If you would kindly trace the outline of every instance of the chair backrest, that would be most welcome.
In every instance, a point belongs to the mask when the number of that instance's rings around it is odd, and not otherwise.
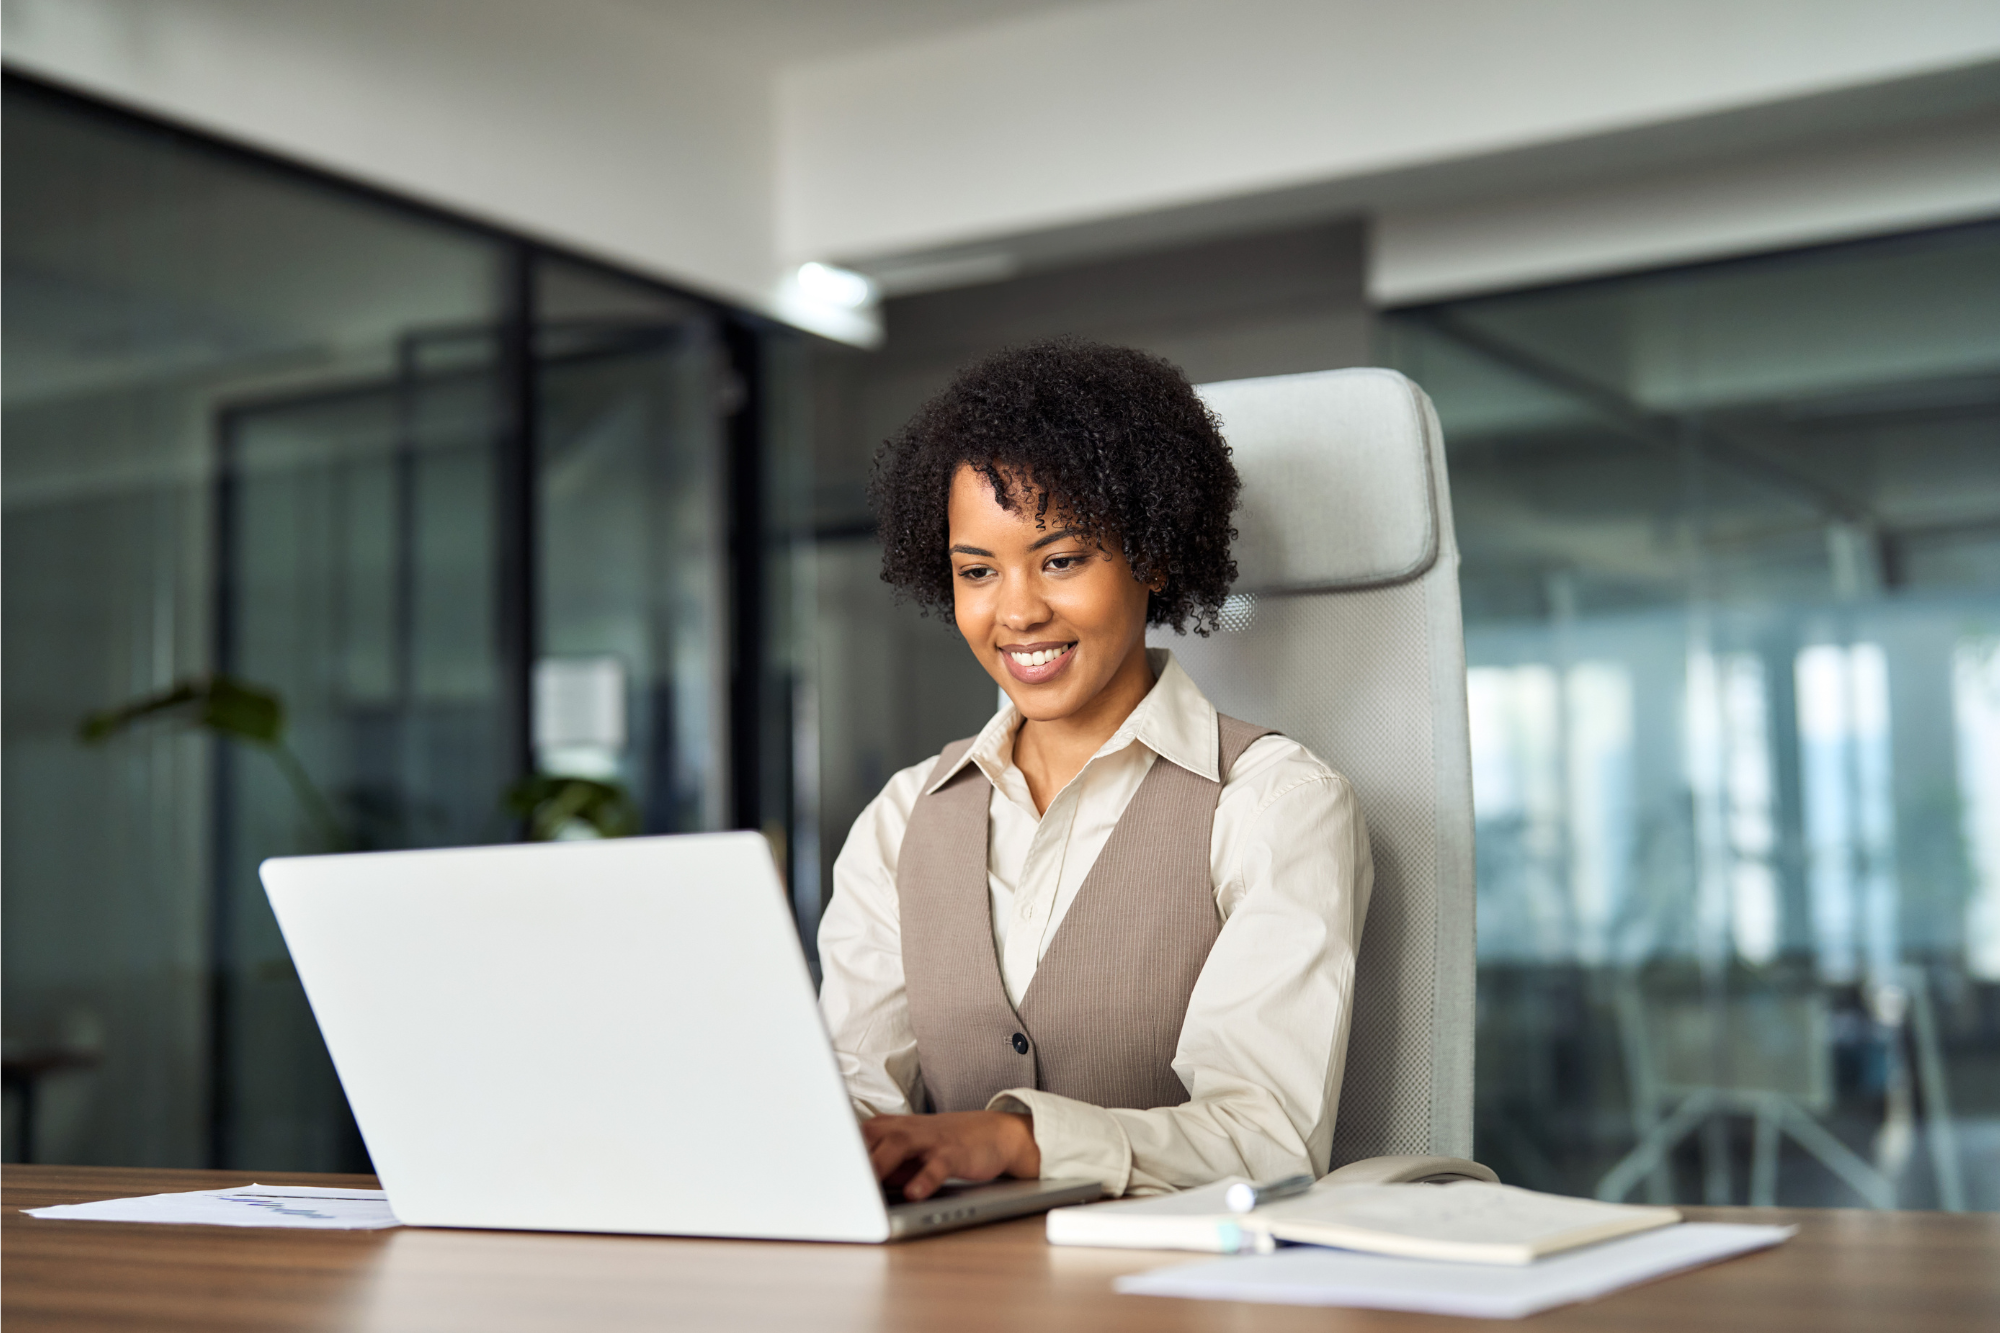
[[[1161,636],[1222,712],[1278,729],[1306,745],[1354,783],[1369,829],[1376,876],[1360,952],[1354,1013],[1333,1144],[1332,1165],[1388,1154],[1472,1155],[1474,927],[1473,816],[1458,562],[1439,424],[1428,399],[1412,382],[1391,370],[1359,369],[1219,383],[1198,390],[1220,419],[1244,484],[1235,551],[1240,575],[1219,631],[1208,638]]]

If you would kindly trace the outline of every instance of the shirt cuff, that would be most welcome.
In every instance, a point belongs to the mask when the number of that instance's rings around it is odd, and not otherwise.
[[[1132,1168],[1130,1143],[1120,1123],[1102,1107],[1027,1087],[1000,1092],[989,1101],[987,1110],[1030,1114],[1041,1162],[1040,1177],[1045,1180],[1062,1179],[1097,1180],[1111,1197],[1121,1196],[1128,1186]]]

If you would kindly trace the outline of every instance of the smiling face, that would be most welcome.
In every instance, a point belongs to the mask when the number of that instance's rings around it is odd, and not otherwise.
[[[1056,505],[1038,526],[1032,497],[1011,511],[1001,506],[984,474],[961,464],[953,480],[947,512],[956,624],[969,646],[1027,720],[1087,719],[1096,712],[1115,711],[1114,727],[1151,685],[1151,674],[1143,653],[1149,589],[1137,581],[1125,556],[1081,539],[1067,530]]]

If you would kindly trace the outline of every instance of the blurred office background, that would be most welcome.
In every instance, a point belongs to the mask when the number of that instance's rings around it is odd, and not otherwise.
[[[948,629],[897,606],[881,582],[863,487],[874,446],[970,356],[1065,331],[1152,348],[1200,381],[1386,363],[1428,389],[1444,420],[1461,547],[1479,833],[1478,1154],[1517,1184],[1633,1198],[2000,1209],[2000,19],[1989,6],[1753,3],[1624,6],[1037,0],[998,8],[945,0],[236,3],[231,0],[10,0],[5,10],[4,992],[9,1160],[342,1170],[367,1160],[254,877],[264,855],[520,838],[523,779],[604,783],[644,832],[760,827],[782,860],[808,948],[840,839],[887,775],[984,722],[995,692]],[[85,717],[146,701],[170,704],[83,739]]]

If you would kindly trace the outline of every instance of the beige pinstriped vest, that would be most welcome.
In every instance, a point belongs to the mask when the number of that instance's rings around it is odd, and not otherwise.
[[[1221,785],[1157,757],[1080,887],[1042,958],[1017,1012],[1007,997],[994,947],[987,865],[990,782],[973,763],[915,802],[901,848],[897,876],[907,1000],[931,1111],[978,1110],[1007,1088],[1033,1087],[1105,1107],[1147,1109],[1184,1103],[1190,1094],[1171,1067],[1192,989],[1220,929],[1211,876],[1211,833]],[[1270,730],[1219,715],[1219,774],[1225,778],[1246,747]],[[973,740],[947,745],[929,781],[958,763]]]

